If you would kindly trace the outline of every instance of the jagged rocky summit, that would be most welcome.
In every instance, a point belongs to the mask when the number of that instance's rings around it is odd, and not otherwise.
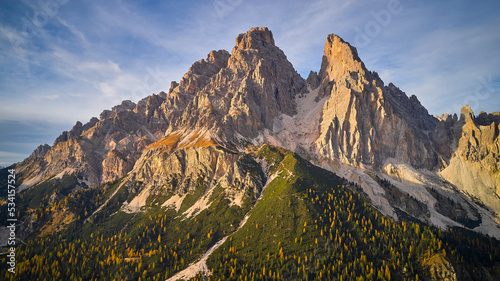
[[[85,124],[79,122],[68,132],[63,132],[51,146],[41,145],[23,162],[16,164],[23,190],[48,180],[61,178],[65,175],[75,175],[78,180],[74,190],[83,189],[123,178],[138,195],[121,206],[126,212],[140,212],[150,197],[167,188],[176,195],[161,204],[174,207],[179,211],[184,199],[195,191],[201,177],[207,191],[189,208],[182,210],[186,215],[194,216],[213,202],[213,195],[221,191],[232,205],[244,206],[250,197],[255,199],[266,183],[255,162],[249,161],[243,156],[252,147],[267,143],[293,151],[314,164],[356,183],[370,202],[383,213],[396,219],[411,217],[439,227],[460,226],[500,238],[499,220],[500,208],[499,113],[481,113],[476,117],[466,105],[459,116],[432,117],[415,96],[409,96],[390,82],[387,86],[375,72],[367,70],[354,47],[334,34],[327,36],[321,68],[304,79],[298,74],[281,49],[276,46],[270,29],[258,27],[238,36],[231,53],[223,50],[210,52],[207,57],[194,63],[178,83],[173,81],[169,90],[145,98],[137,103],[126,101]]]

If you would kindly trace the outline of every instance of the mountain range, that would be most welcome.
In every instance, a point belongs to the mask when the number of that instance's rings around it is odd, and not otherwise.
[[[125,101],[85,123],[77,122],[71,130],[63,132],[51,145],[41,145],[27,159],[8,168],[16,170],[18,189],[18,238],[28,242],[21,250],[20,274],[29,279],[51,276],[62,280],[77,279],[164,280],[216,278],[236,280],[259,279],[414,280],[419,278],[433,280],[496,280],[500,273],[500,125],[500,112],[474,114],[468,105],[462,108],[460,115],[431,116],[415,96],[409,96],[390,82],[387,86],[376,72],[367,70],[353,46],[334,34],[327,36],[320,70],[303,79],[275,43],[270,29],[259,27],[238,35],[231,53],[224,50],[210,52],[207,57],[194,63],[179,82],[172,82],[169,91],[149,96],[138,102]],[[2,173],[1,190],[7,190],[7,168]],[[82,263],[82,270],[68,270]],[[8,203],[3,192],[2,206]],[[45,244],[43,251],[33,249]],[[2,221],[7,211],[2,209]]]

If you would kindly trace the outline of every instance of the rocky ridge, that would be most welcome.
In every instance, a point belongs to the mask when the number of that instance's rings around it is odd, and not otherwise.
[[[136,104],[130,101],[126,101],[110,110],[106,110],[101,113],[100,119],[94,118],[84,125],[78,121],[71,130],[63,132],[55,141],[52,147],[46,145],[38,147],[29,158],[15,166],[21,176],[22,183],[21,190],[53,177],[60,178],[66,174],[76,174],[79,179],[79,186],[75,189],[90,187],[119,178],[131,170],[135,162],[139,157],[143,148],[155,141],[164,133],[167,124],[158,109],[165,99],[165,93],[147,97]]]
[[[381,166],[387,158],[395,158],[418,168],[425,167],[431,170],[438,165],[439,160],[426,133],[432,130],[437,122],[423,107],[415,96],[409,98],[400,90],[392,84],[385,86],[383,82],[375,72],[369,72],[359,58],[355,49],[336,35],[329,35],[324,50],[323,60],[319,74],[321,83],[319,92],[327,98],[322,114],[322,120],[320,124],[320,135],[316,142],[319,154],[325,158],[338,159],[342,162],[355,165],[366,164],[376,166]]]
[[[453,153],[448,166],[440,172],[440,175],[477,201],[487,206],[496,214],[500,214],[500,140],[499,136],[500,124],[500,113],[496,112],[488,114],[482,112],[476,117],[468,105],[461,109],[461,116],[458,121],[454,120],[447,126],[451,149]]]
[[[415,96],[409,97],[393,84],[385,85],[377,73],[368,71],[354,48],[334,34],[327,36],[321,68],[318,73],[312,71],[306,81],[297,73],[282,51],[276,46],[271,32],[266,28],[254,28],[238,36],[231,53],[222,50],[210,52],[206,58],[194,63],[179,83],[173,81],[169,92],[150,96],[136,104],[126,101],[85,124],[79,122],[68,132],[61,133],[52,146],[41,146],[26,160],[16,165],[25,189],[52,177],[59,178],[66,174],[78,175],[79,185],[76,189],[93,186],[127,176],[131,189],[135,187],[138,196],[122,207],[131,212],[140,211],[148,197],[163,189],[175,193],[179,202],[170,202],[177,206],[182,205],[182,197],[196,192],[196,179],[203,177],[207,188],[197,199],[203,206],[210,205],[209,194],[219,184],[231,204],[239,204],[247,191],[254,195],[262,186],[262,179],[256,178],[238,153],[245,153],[250,145],[270,143],[296,152],[313,163],[357,183],[370,201],[385,214],[398,219],[404,213],[440,227],[465,225],[436,208],[439,198],[446,198],[459,205],[464,219],[477,222],[476,231],[500,237],[498,226],[499,200],[498,146],[499,115],[482,113],[477,118],[466,106],[459,120],[453,116],[431,117]],[[402,203],[394,194],[414,199],[417,203]]]

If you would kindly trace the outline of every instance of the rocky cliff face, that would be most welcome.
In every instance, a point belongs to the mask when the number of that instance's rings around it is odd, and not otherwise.
[[[79,122],[68,132],[63,132],[55,141],[52,147],[47,145],[38,147],[30,157],[21,163],[17,164],[16,168],[21,175],[22,183],[21,188],[26,188],[52,177],[60,178],[66,174],[76,174],[79,179],[79,188],[91,187],[121,177],[131,170],[135,162],[140,156],[143,149],[163,135],[167,125],[160,108],[165,98],[165,93],[148,97],[136,104],[127,100],[110,110],[106,110],[102,112],[99,119],[93,118],[85,125]]]
[[[161,203],[165,207],[174,209],[181,214],[190,217],[206,209],[217,199],[227,199],[229,206],[235,205],[248,209],[257,198],[266,181],[265,171],[263,167],[253,159],[244,155],[213,147],[190,147],[167,152],[161,147],[156,147],[152,145],[137,162],[135,167],[126,180],[136,185],[138,195],[129,203],[124,206],[124,210],[128,212],[136,212],[146,205],[146,201],[151,200],[159,196],[165,196],[169,199]]]
[[[169,92],[150,96],[136,104],[126,101],[85,124],[79,122],[68,132],[63,132],[51,146],[40,146],[24,162],[17,164],[23,187],[27,188],[52,177],[60,178],[65,174],[75,174],[79,180],[76,189],[93,186],[127,176],[136,197],[123,208],[131,212],[137,212],[151,195],[168,193],[170,203],[180,208],[186,197],[195,194],[200,206],[209,204],[211,196],[218,187],[225,191],[217,191],[232,204],[240,205],[247,198],[254,198],[263,186],[262,170],[244,156],[250,145],[269,143],[294,151],[310,161],[357,183],[370,201],[385,214],[397,219],[402,213],[441,227],[469,225],[476,230],[500,237],[495,216],[500,213],[499,137],[499,114],[481,113],[477,118],[466,106],[460,117],[445,115],[438,118],[431,116],[414,95],[409,97],[392,83],[385,85],[376,72],[368,71],[353,47],[334,34],[327,36],[321,68],[318,73],[312,71],[306,81],[297,73],[282,51],[276,46],[271,32],[266,28],[254,28],[238,36],[231,53],[223,50],[210,52],[206,58],[194,63],[178,83],[173,81]],[[460,214],[445,212],[439,202],[442,198]]]
[[[294,96],[305,90],[305,83],[279,48],[275,46],[272,33],[266,28],[253,28],[248,32],[237,37],[235,46],[230,56],[224,52],[211,53],[206,61],[215,62],[220,67],[218,72],[212,71],[207,83],[200,86],[190,102],[186,106],[180,119],[168,128],[167,135],[171,135],[184,129],[194,130],[202,128],[206,129],[205,139],[210,139],[218,143],[235,143],[239,143],[238,137],[242,136],[249,139],[254,138],[263,130],[272,128],[275,117],[282,113],[295,114]],[[178,87],[182,88],[182,81]],[[175,88],[174,93],[179,90]]]
[[[496,112],[488,114],[482,112],[476,117],[468,105],[461,109],[461,115],[460,119],[447,126],[450,143],[450,147],[453,152],[451,157],[449,166],[440,172],[443,177],[477,201],[488,206],[496,215],[500,214],[500,140],[499,136],[500,124],[500,113]]]
[[[335,35],[329,35],[324,49],[323,61],[319,75],[321,82],[319,92],[327,99],[323,109],[323,116],[320,125],[320,136],[316,142],[319,154],[327,158],[336,158],[345,163],[357,165],[362,164],[381,166],[387,158],[395,158],[418,168],[423,167],[431,169],[437,166],[439,162],[439,158],[426,134],[434,128],[437,122],[423,107],[415,96],[408,98],[403,92],[393,85],[385,86],[376,73],[367,71],[357,54],[356,49]]]

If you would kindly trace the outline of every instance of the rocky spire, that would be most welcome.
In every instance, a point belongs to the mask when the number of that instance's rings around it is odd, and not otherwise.
[[[362,77],[367,71],[363,63],[358,56],[356,48],[352,46],[335,34],[329,34],[324,47],[324,53],[320,70],[319,75],[322,80],[337,81],[349,75],[354,74],[358,75]]]
[[[319,75],[321,83],[319,92],[327,97],[320,126],[320,137],[317,142],[321,153],[330,158],[336,158],[346,163],[358,165],[359,164],[383,165],[384,160],[390,157],[404,162],[408,162],[417,167],[434,167],[438,162],[433,148],[423,130],[432,130],[435,124],[434,120],[420,104],[415,97],[410,98],[403,92],[393,85],[386,86],[376,73],[368,71],[358,55],[356,49],[334,34],[330,34],[326,40],[321,68]]]
[[[295,108],[294,97],[305,89],[305,81],[295,70],[281,49],[276,46],[271,31],[264,27],[257,27],[237,36],[235,44],[231,54],[227,59],[227,65],[218,64],[219,68],[217,72],[211,70],[210,75],[205,75],[207,83],[202,87],[196,87],[189,92],[193,94],[192,100],[187,103],[181,119],[167,130],[167,134],[190,128],[201,128],[210,129],[212,135],[223,135],[227,139],[232,139],[236,132],[246,137],[255,138],[265,128],[272,129],[274,118],[283,113],[290,115],[295,114]],[[212,52],[206,60],[212,64],[211,60]],[[185,83],[181,81],[179,88]],[[197,68],[191,67],[190,72]],[[184,76],[189,77],[189,73]],[[176,94],[174,90],[171,94]]]
[[[465,105],[461,110],[459,122],[460,121],[465,123],[469,121],[474,121],[475,118],[472,109],[468,106],[470,105]]]
[[[236,43],[235,48],[240,49],[261,49],[266,48],[270,46],[275,46],[274,38],[271,31],[266,27],[257,27],[255,28],[251,28],[251,30],[245,33],[239,34],[236,39]]]
[[[37,147],[28,158],[29,159],[38,158],[36,157],[42,158],[44,157],[46,153],[50,150],[51,146],[47,144],[45,144]]]

